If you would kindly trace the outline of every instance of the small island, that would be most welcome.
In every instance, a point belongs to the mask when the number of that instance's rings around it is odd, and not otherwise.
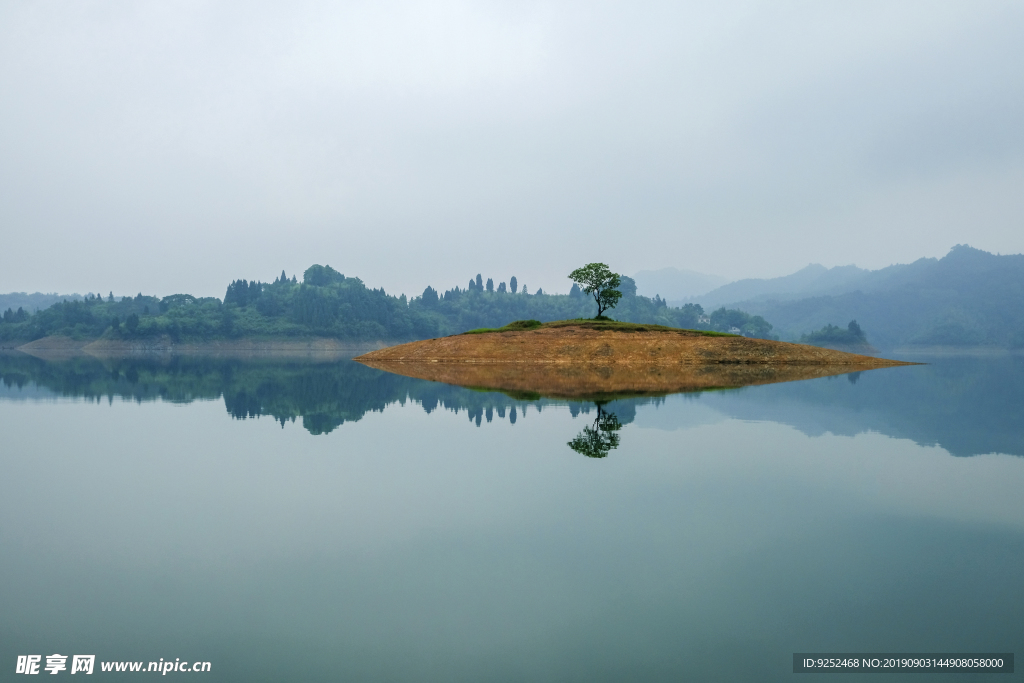
[[[371,367],[413,377],[459,385],[569,397],[611,394],[649,394],[733,387],[819,377],[878,368],[913,364],[818,347],[711,332],[601,320],[570,320],[554,322],[518,321],[500,329],[476,330],[458,335],[408,343],[373,351],[354,359]]]
[[[660,394],[746,386],[827,376],[883,367],[912,364],[829,349],[719,332],[614,321],[603,314],[621,300],[621,276],[602,263],[590,263],[569,273],[569,278],[584,294],[594,299],[598,314],[592,319],[577,319],[543,323],[537,320],[520,320],[497,329],[476,329],[462,334],[393,346],[358,356],[355,361],[397,374],[469,387],[570,398]]]

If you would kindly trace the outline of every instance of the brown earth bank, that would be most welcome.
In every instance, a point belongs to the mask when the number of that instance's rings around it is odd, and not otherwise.
[[[40,350],[65,351],[79,351],[91,342],[87,340],[75,340],[69,337],[57,336],[46,337],[24,344],[16,344],[8,348],[12,348],[29,352]]]
[[[410,343],[373,351],[355,359],[369,366],[407,376],[464,386],[568,398],[675,393],[809,379],[892,366],[913,364],[798,344],[656,327],[556,324],[529,331],[506,331],[459,335]]]
[[[802,380],[862,371],[869,368],[859,365],[737,364],[676,365],[672,366],[650,364],[645,365],[566,363],[452,363],[430,362],[378,362],[358,359],[367,366],[401,375],[477,389],[498,390],[515,396],[536,395],[556,398],[595,399],[668,394],[730,388]]]
[[[582,324],[546,325],[538,329],[502,331],[460,335],[408,343],[371,352],[356,359],[368,363],[448,363],[577,364],[660,366],[721,364],[783,364],[860,366],[864,369],[909,364],[903,362],[800,344],[651,326],[607,326]]]

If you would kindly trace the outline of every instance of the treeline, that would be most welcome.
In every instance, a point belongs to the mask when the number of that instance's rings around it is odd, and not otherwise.
[[[13,292],[5,294],[0,294],[0,311],[11,309],[13,313],[22,308],[28,315],[37,311],[46,309],[56,303],[66,300],[80,300],[84,297],[79,294],[36,293]]]
[[[80,340],[102,338],[121,340],[138,340],[168,337],[174,341],[204,341],[245,337],[270,338],[332,337],[344,340],[408,340],[437,337],[483,327],[499,327],[518,319],[556,320],[594,317],[594,302],[575,286],[568,295],[545,294],[540,288],[533,295],[512,276],[507,284],[477,275],[465,289],[456,287],[442,293],[430,287],[412,300],[367,287],[358,277],[347,277],[329,266],[313,265],[304,272],[301,280],[283,273],[272,282],[237,280],[229,284],[223,300],[180,294],[159,298],[141,295],[119,298],[90,295],[79,301],[63,301],[32,315],[23,310],[5,312],[0,325],[0,343],[24,342],[56,334]],[[621,321],[738,333],[754,337],[771,338],[772,326],[763,318],[725,307],[707,314],[698,303],[671,308],[663,298],[638,296],[632,278],[622,277],[622,299],[611,315]]]
[[[504,281],[495,285],[492,277],[485,280],[480,273],[464,289],[456,288],[440,293],[430,287],[410,302],[410,311],[431,316],[447,334],[480,328],[498,328],[514,320],[536,319],[542,322],[593,317],[595,313],[595,302],[574,284],[568,295],[545,294],[541,288],[531,295],[525,286],[520,289],[514,276],[510,278],[508,287]],[[658,296],[651,298],[637,295],[635,281],[623,276],[620,288],[623,296],[618,305],[610,311],[611,317],[625,322],[650,323],[676,327],[734,332],[751,336],[770,338],[772,326],[760,316],[752,316],[738,310],[719,309],[708,316],[698,303],[673,308]]]
[[[851,320],[845,329],[830,323],[821,329],[804,335],[800,339],[800,343],[821,346],[840,348],[841,350],[852,349],[870,350],[872,348],[867,339],[866,335],[856,320]]]

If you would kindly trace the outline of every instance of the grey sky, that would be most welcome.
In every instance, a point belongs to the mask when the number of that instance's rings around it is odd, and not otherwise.
[[[321,262],[393,292],[419,293],[425,285],[462,286],[475,273],[565,292],[570,269],[597,259],[624,273],[671,266],[736,277],[776,277],[813,262],[874,268],[943,253],[958,242],[1001,253],[1024,252],[1024,5],[1009,2],[506,3],[8,2],[0,6],[0,290],[222,294],[231,278],[267,279]]]

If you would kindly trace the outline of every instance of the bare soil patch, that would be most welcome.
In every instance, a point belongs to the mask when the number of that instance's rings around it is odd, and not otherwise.
[[[701,332],[651,326],[620,329],[582,324],[552,324],[538,329],[522,331],[512,330],[460,335],[408,343],[371,352],[356,359],[368,363],[474,363],[640,365],[775,364],[826,365],[881,367],[907,364],[902,362],[812,346],[729,335],[710,335]]]
[[[484,332],[420,341],[377,350],[354,359],[369,366],[407,376],[464,386],[563,397],[660,394],[754,385],[814,378],[884,367],[912,364],[799,344],[673,329],[636,326],[625,328],[580,324],[550,324],[538,329]]]

